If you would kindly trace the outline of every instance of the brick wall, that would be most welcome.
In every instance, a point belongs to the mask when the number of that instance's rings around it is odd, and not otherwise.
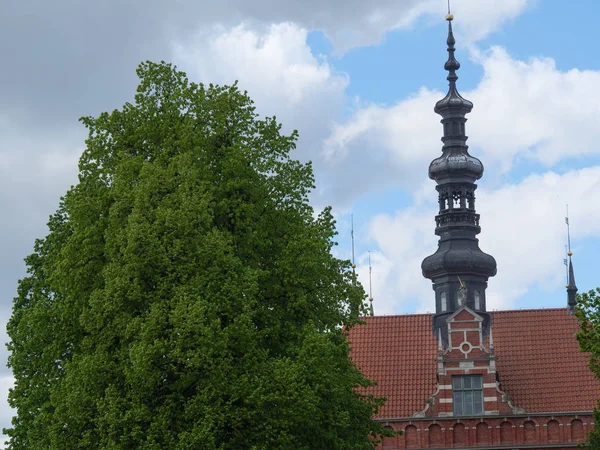
[[[381,419],[385,425],[404,434],[385,439],[378,445],[378,450],[389,450],[413,448],[428,448],[447,449],[493,447],[498,449],[539,448],[551,449],[574,448],[586,439],[593,420],[591,413],[530,414],[511,402],[510,395],[502,390],[501,375],[496,370],[496,359],[493,343],[493,327],[489,337],[483,335],[483,319],[474,311],[464,307],[448,318],[448,342],[443,344],[440,337],[437,361],[437,390],[430,395],[422,411],[416,411],[412,419]],[[482,375],[484,411],[480,417],[455,417],[452,394],[452,376]]]
[[[592,415],[550,415],[465,418],[429,419],[410,419],[384,423],[392,429],[404,431],[403,435],[387,438],[377,446],[378,450],[391,450],[413,448],[481,448],[490,447],[511,449],[518,449],[520,445],[530,448],[573,448],[585,440],[590,429],[594,426]]]

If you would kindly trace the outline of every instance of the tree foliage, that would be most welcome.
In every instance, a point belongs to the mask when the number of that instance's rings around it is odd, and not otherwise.
[[[577,335],[581,351],[590,353],[590,360],[589,367],[600,381],[600,287],[595,290],[590,290],[589,292],[578,295],[577,302],[576,314],[580,322],[580,331]],[[589,435],[589,440],[590,448],[600,448],[600,431],[596,428],[592,428]],[[594,423],[600,423],[600,411],[597,406],[594,412]]]
[[[56,213],[50,218],[48,236],[35,242],[34,252],[26,260],[29,275],[20,281],[8,329],[11,367],[16,380],[8,400],[18,413],[8,431],[10,449],[253,449],[371,448],[370,437],[383,431],[371,417],[383,401],[360,393],[369,383],[350,361],[345,332],[363,310],[364,291],[353,283],[347,263],[331,256],[335,227],[329,208],[315,216],[307,197],[314,184],[311,166],[290,158],[298,134],[283,135],[275,118],[259,118],[249,97],[235,86],[206,86],[189,82],[185,74],[168,64],[144,63],[137,68],[140,81],[134,103],[115,111],[81,119],[90,132],[79,165],[79,182],[65,194]]]

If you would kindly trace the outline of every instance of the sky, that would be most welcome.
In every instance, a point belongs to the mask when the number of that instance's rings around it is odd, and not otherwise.
[[[32,251],[34,240],[47,234],[46,223],[64,193],[77,179],[77,162],[87,134],[77,118],[115,109],[132,100],[137,82],[135,67],[144,60],[173,62],[196,82],[238,85],[254,99],[260,115],[276,116],[287,133],[296,128],[301,135],[295,158],[313,162],[318,186],[310,198],[316,210],[331,204],[338,223],[338,257],[351,258],[350,223],[353,216],[358,278],[369,288],[368,254],[372,262],[372,292],[376,314],[404,314],[434,310],[432,283],[421,275],[420,262],[437,249],[434,228],[437,196],[434,182],[427,177],[428,162],[440,155],[442,128],[432,106],[446,93],[446,0],[232,0],[210,1],[108,0],[101,2],[22,0],[5,3],[0,20],[0,54],[5,62],[0,74],[0,209],[5,213],[0,225],[0,321],[4,326],[10,315],[18,281],[25,273],[23,258]],[[600,61],[593,33],[600,10],[597,0],[452,0],[460,93],[475,104],[467,124],[469,152],[483,161],[486,170],[477,190],[477,208],[481,216],[480,248],[496,258],[499,270],[487,289],[488,309],[566,307],[564,252],[567,239],[564,217],[569,204],[573,261],[580,292],[599,286],[596,256],[600,249]],[[9,425],[12,413],[5,399],[13,380],[9,369],[0,367],[0,427]],[[7,351],[0,348],[0,360],[6,361]]]

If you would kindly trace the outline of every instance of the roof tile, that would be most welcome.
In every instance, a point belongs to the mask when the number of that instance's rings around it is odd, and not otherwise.
[[[513,404],[531,413],[544,412],[588,411],[593,410],[600,395],[600,385],[588,367],[589,355],[580,352],[575,336],[578,329],[578,320],[563,309],[539,309],[491,312],[497,367],[502,389],[511,396]],[[411,417],[415,412],[425,409],[425,399],[434,393],[436,388],[436,368],[437,342],[432,331],[432,314],[419,314],[414,315],[366,317],[364,324],[354,327],[350,333],[353,360],[368,378],[379,383],[368,392],[388,398],[386,404],[379,410],[378,418],[396,418]]]

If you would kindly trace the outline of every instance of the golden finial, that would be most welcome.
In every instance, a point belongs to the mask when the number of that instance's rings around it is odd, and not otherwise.
[[[454,17],[451,13],[450,10],[450,0],[448,0],[448,12],[445,18],[446,18],[447,21],[452,21]]]
[[[369,297],[368,300],[371,302],[374,300],[373,297]]]
[[[567,255],[570,256],[572,256],[573,252],[572,254],[572,251],[568,251]]]
[[[357,266],[356,265],[356,264],[353,263],[351,266],[354,270]]]

